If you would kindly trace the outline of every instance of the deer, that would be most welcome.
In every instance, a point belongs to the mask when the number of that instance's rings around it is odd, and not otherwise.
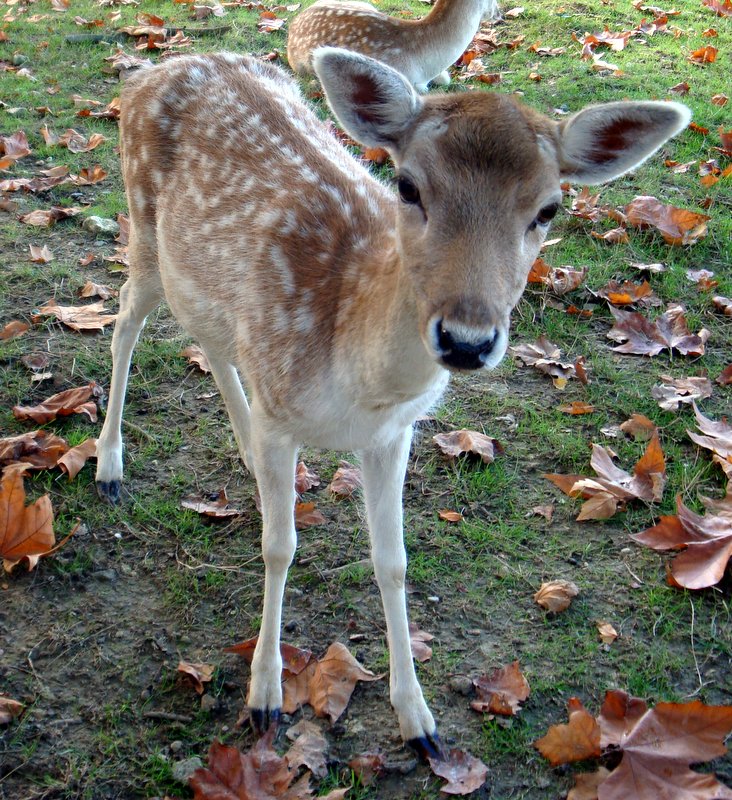
[[[501,93],[480,91],[420,95],[401,73],[377,60],[339,48],[317,49],[313,63],[331,111],[350,137],[368,147],[385,147],[393,158],[395,192],[343,146],[302,97],[295,78],[272,64],[232,53],[177,57],[132,74],[122,92],[119,147],[129,209],[129,276],[120,293],[119,312],[111,344],[113,366],[105,420],[98,440],[96,486],[102,499],[119,503],[123,476],[121,421],[132,352],[148,315],[165,299],[177,320],[203,348],[230,419],[239,452],[257,482],[262,506],[263,609],[247,699],[254,728],[259,734],[278,722],[282,705],[280,637],[284,585],[296,548],[294,479],[299,446],[355,451],[360,458],[372,561],[386,619],[390,697],[403,739],[425,757],[441,755],[436,723],[422,693],[411,656],[406,599],[402,496],[414,421],[437,402],[452,373],[483,374],[497,366],[506,352],[511,312],[521,297],[530,267],[562,202],[561,181],[602,184],[636,167],[689,122],[689,110],[674,102],[619,102],[590,106],[558,122]]]
[[[408,78],[421,93],[427,92],[429,82],[443,86],[451,83],[447,68],[457,61],[464,52],[483,21],[498,17],[497,0],[437,0],[428,14],[420,20],[409,20],[388,16],[368,3],[337,0],[319,0],[294,18],[289,28],[287,43],[287,56],[291,69],[302,76],[313,75],[313,53],[320,46],[337,46],[373,57],[395,68]]]

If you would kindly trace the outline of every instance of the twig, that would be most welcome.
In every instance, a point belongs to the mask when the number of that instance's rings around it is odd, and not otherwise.
[[[336,567],[325,570],[318,570],[321,576],[328,576],[353,567],[365,566],[371,563],[371,558],[366,558],[358,561],[352,562]]]
[[[186,723],[191,723],[193,718],[187,715],[168,712],[150,710],[143,712],[143,717],[147,719],[153,719]]]
[[[688,597],[691,609],[691,617],[690,636],[691,650],[699,683],[698,688],[686,697],[692,697],[699,693],[704,686],[704,682],[701,675],[695,650],[694,639],[695,615],[695,610],[692,598]]]
[[[122,424],[134,431],[145,438],[149,441],[157,443],[158,441],[157,437],[149,433],[139,426],[134,423],[130,422],[129,420],[123,419]]]

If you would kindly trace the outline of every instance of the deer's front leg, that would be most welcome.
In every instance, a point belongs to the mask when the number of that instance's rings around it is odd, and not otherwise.
[[[279,718],[282,703],[280,638],[281,610],[288,568],[294,556],[296,545],[296,535],[293,512],[295,500],[294,484],[297,449],[295,445],[276,436],[267,436],[265,424],[259,424],[253,409],[251,439],[254,470],[261,499],[263,521],[262,550],[265,569],[265,582],[262,621],[251,669],[251,681],[248,699],[254,728],[262,733]]]
[[[402,491],[411,441],[411,426],[387,446],[362,453],[362,465],[367,512],[375,574],[382,598],[386,621],[390,661],[390,698],[399,720],[402,738],[422,756],[439,757],[440,746],[433,717],[424,699],[416,675],[411,652],[405,594],[406,554],[403,541]]]

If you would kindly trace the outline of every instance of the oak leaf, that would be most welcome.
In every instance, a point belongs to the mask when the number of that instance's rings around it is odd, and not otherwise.
[[[458,795],[470,794],[480,788],[486,781],[488,770],[484,763],[470,754],[454,747],[447,753],[438,758],[428,758],[431,770],[436,775],[445,779],[447,783],[440,787],[440,791],[445,794]]]
[[[732,556],[732,511],[723,511],[717,515],[707,514],[701,517],[685,507],[680,497],[676,496],[677,516],[662,516],[658,524],[640,533],[631,535],[632,539],[655,550],[685,550],[671,561],[670,574],[674,585],[690,589],[700,589],[714,585],[720,581],[724,575],[728,562]]]
[[[700,356],[704,354],[706,342],[710,334],[708,330],[702,329],[696,334],[691,333],[687,325],[683,305],[671,304],[654,322],[638,312],[626,312],[611,306],[610,310],[616,322],[606,335],[609,339],[622,343],[612,350],[622,353],[654,356],[666,349],[670,350],[674,349],[684,355]]]
[[[661,234],[668,244],[678,246],[692,244],[699,240],[707,235],[707,223],[709,216],[661,203],[657,198],[650,196],[636,196],[624,209],[629,224],[642,228],[655,227]]]
[[[707,377],[693,377],[675,379],[667,375],[660,376],[662,383],[651,388],[651,393],[662,409],[677,412],[681,403],[689,404],[698,399],[710,397],[712,393],[712,383]]]
[[[106,326],[115,322],[117,315],[111,313],[104,306],[104,300],[82,306],[61,306],[52,301],[38,310],[37,317],[48,316],[52,315],[66,326],[76,331],[101,330]]]
[[[578,698],[574,697],[568,701],[568,708],[569,720],[568,724],[560,724],[551,726],[545,736],[535,742],[534,745],[540,752],[554,766],[601,756],[600,742],[601,732],[600,726],[597,722],[586,710]]]
[[[473,682],[478,695],[477,699],[471,702],[471,708],[477,711],[485,713],[507,715],[515,715],[520,709],[520,703],[526,700],[529,695],[530,689],[528,682],[520,670],[518,661],[514,661],[509,665],[495,669],[489,674],[483,675]]]
[[[97,422],[97,410],[96,403],[89,398],[101,396],[101,389],[93,382],[85,386],[73,388],[53,395],[41,403],[35,406],[13,406],[12,411],[15,418],[21,420],[31,419],[39,424],[45,424],[61,416],[68,416],[74,414],[83,414],[92,422]]]
[[[579,589],[574,582],[560,579],[542,583],[541,587],[534,595],[534,600],[541,606],[551,612],[555,613],[559,613],[567,609],[571,603],[572,599],[579,594]]]
[[[495,458],[495,454],[503,452],[503,448],[497,440],[475,431],[463,429],[452,432],[434,435],[433,440],[444,454],[453,460],[464,453],[479,456],[484,463],[491,463]]]

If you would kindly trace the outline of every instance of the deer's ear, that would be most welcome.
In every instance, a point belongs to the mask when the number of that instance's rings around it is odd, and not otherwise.
[[[314,68],[324,90],[328,103],[341,125],[350,136],[365,146],[391,148],[395,147],[409,128],[421,106],[422,102],[407,79],[394,69],[374,59],[339,48],[324,47],[316,50],[313,59]]]
[[[559,154],[562,179],[585,184],[597,184],[611,180],[636,167],[654,153],[663,143],[688,125],[691,115],[687,107],[677,102],[617,102],[588,107],[559,124]]]

